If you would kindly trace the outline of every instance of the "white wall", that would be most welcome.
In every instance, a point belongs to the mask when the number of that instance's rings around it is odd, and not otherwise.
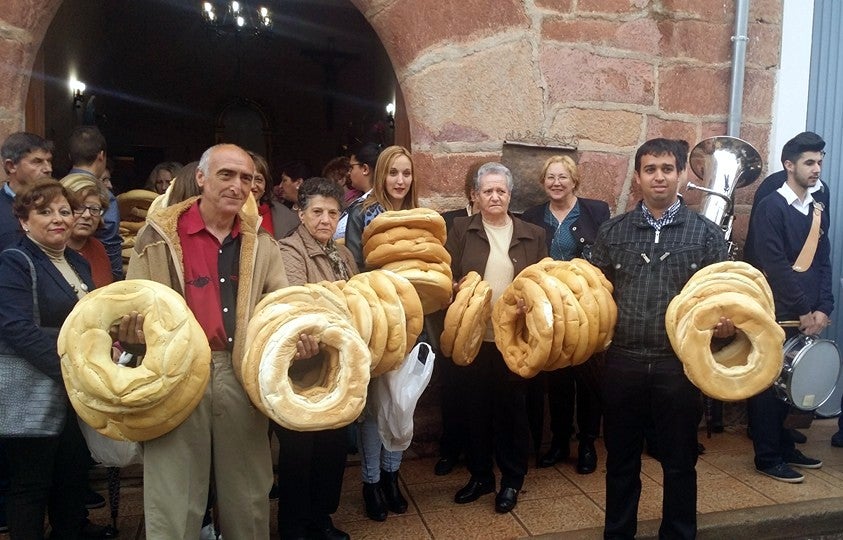
[[[766,160],[768,174],[782,169],[780,158],[781,150],[786,141],[806,129],[811,51],[811,43],[814,0],[784,0],[783,13],[781,63],[777,74],[771,135],[770,154]]]

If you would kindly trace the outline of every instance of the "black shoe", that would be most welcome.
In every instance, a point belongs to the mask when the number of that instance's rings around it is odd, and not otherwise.
[[[85,492],[84,499],[85,507],[90,510],[104,507],[106,503],[104,497],[98,493],[89,488]]]
[[[540,468],[551,467],[557,463],[565,460],[570,456],[570,449],[568,444],[561,446],[551,445],[550,450],[539,459],[537,465]]]
[[[838,430],[831,438],[831,446],[838,447],[843,447],[843,430]]]
[[[756,468],[757,471],[762,474],[783,482],[790,483],[800,483],[804,480],[804,476],[791,468],[786,463],[781,463],[777,465],[763,469]]]
[[[508,487],[506,488],[502,488],[495,498],[495,510],[499,513],[507,513],[514,509],[517,503],[518,490],[514,488]]]
[[[811,469],[818,469],[822,467],[823,463],[821,460],[815,459],[804,455],[801,451],[794,449],[792,453],[785,458],[785,461],[788,465]]]
[[[801,444],[805,444],[807,441],[807,437],[801,432],[795,429],[788,429],[789,433],[794,443]]]
[[[597,464],[597,456],[593,441],[583,441],[579,443],[578,452],[578,456],[576,468],[576,472],[583,475],[595,472]]]
[[[363,483],[363,496],[365,505],[365,509],[367,517],[372,520],[381,522],[386,520],[388,512],[387,505],[381,487],[379,483]]]
[[[398,480],[398,471],[390,472],[381,470],[381,474],[380,485],[389,510],[397,514],[402,514],[406,512],[408,507],[408,503],[401,492]]]
[[[442,476],[447,475],[452,472],[456,465],[457,465],[458,459],[449,457],[441,457],[435,465],[434,470],[434,474],[437,476]]]
[[[464,504],[476,501],[480,497],[483,495],[494,492],[495,485],[493,480],[487,481],[479,481],[471,478],[468,483],[455,494],[454,501],[458,504]]]

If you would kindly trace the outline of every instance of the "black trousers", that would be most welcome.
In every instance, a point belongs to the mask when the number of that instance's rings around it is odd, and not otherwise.
[[[511,487],[520,490],[526,473],[529,448],[529,431],[526,409],[526,380],[511,372],[493,342],[484,342],[476,359],[468,366],[457,368],[462,390],[462,403],[466,412],[468,437],[467,458],[469,471],[474,479],[494,481],[493,462],[493,453],[502,476],[500,484],[501,488]]]
[[[528,418],[535,452],[541,448],[544,424],[544,395],[547,394],[548,407],[552,437],[551,446],[560,447],[566,445],[574,431],[573,420],[576,413],[578,431],[577,438],[582,441],[587,440],[594,441],[599,435],[602,412],[599,382],[602,378],[597,375],[597,358],[592,358],[587,362],[578,366],[540,373],[528,381]]]
[[[77,422],[77,415],[69,408],[65,427],[57,437],[25,438],[12,438],[4,440],[10,484],[7,502],[7,515],[11,538],[15,540],[38,540],[44,537],[45,512],[48,514],[51,528],[51,540],[77,539],[86,513],[84,501],[90,456]]]
[[[440,457],[457,460],[465,449],[466,443],[467,426],[466,417],[463,401],[463,395],[458,372],[461,368],[453,363],[452,359],[445,357],[438,357],[434,369],[440,383],[440,399],[442,423],[442,434],[440,440]]]
[[[607,356],[604,384],[604,435],[607,451],[605,538],[634,538],[637,528],[637,513],[641,490],[640,470],[644,431],[649,426],[653,427],[663,472],[663,515],[659,533],[660,538],[694,538],[696,534],[696,492],[697,431],[702,415],[700,393],[687,379],[678,358],[649,363],[638,362],[611,352]]]
[[[281,538],[296,536],[310,523],[322,528],[330,526],[330,515],[337,511],[339,504],[346,458],[346,441],[345,428],[308,432],[293,431],[276,425],[275,430],[279,440],[278,477],[279,494],[278,507],[278,527]]]
[[[761,469],[772,467],[785,462],[787,458],[795,449],[795,444],[788,429],[784,429],[784,422],[791,408],[787,403],[776,396],[774,389],[770,387],[759,394],[748,399],[747,403],[748,419],[751,428],[754,451],[754,463],[756,468]]]
[[[747,404],[748,420],[751,431],[755,456],[754,461],[756,468],[761,469],[772,467],[785,462],[787,458],[795,449],[795,444],[788,429],[784,429],[784,422],[790,410],[790,406],[784,401],[778,398],[774,389],[770,387],[759,394],[748,399]],[[798,333],[796,329],[788,328],[786,332],[786,338],[790,338]]]

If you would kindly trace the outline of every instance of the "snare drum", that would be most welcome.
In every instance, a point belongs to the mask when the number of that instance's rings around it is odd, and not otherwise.
[[[816,416],[820,418],[832,418],[841,414],[841,397],[843,397],[843,365],[841,365],[840,374],[838,378],[836,387],[830,398],[828,400],[814,411]]]
[[[841,357],[836,344],[832,341],[800,334],[791,338],[784,344],[782,373],[774,384],[777,396],[798,409],[809,411],[815,410],[828,400],[834,392],[841,369]]]

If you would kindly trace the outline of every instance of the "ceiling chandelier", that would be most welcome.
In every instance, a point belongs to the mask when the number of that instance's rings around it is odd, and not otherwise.
[[[205,22],[219,33],[248,33],[259,34],[270,29],[273,24],[272,13],[268,7],[261,5],[255,6],[248,0],[234,0],[229,2],[223,1],[203,1],[202,6],[202,15]]]

